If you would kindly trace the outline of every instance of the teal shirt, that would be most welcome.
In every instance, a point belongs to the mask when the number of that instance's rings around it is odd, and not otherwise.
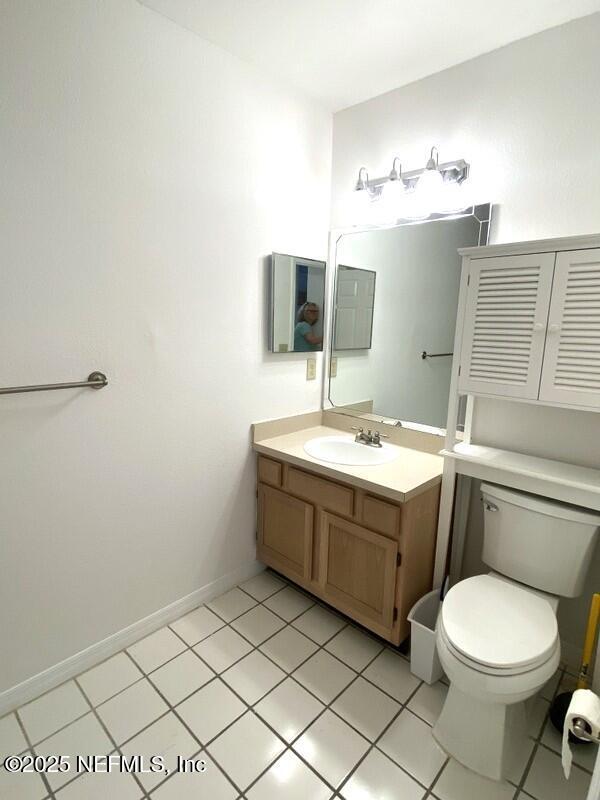
[[[295,326],[294,333],[294,352],[300,352],[315,351],[319,345],[309,343],[305,338],[306,334],[311,332],[312,328],[310,324],[305,321],[301,321]]]

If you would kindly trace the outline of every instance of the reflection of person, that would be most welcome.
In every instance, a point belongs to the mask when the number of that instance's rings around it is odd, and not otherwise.
[[[299,309],[297,315],[297,323],[294,330],[294,352],[303,352],[320,350],[322,343],[322,337],[318,336],[313,333],[313,327],[319,319],[319,308],[317,304],[312,302],[306,302]]]

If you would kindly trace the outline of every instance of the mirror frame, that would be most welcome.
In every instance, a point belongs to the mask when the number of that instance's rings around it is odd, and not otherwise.
[[[344,236],[407,226],[433,223],[439,221],[473,217],[479,222],[479,234],[477,246],[488,245],[493,206],[489,203],[470,206],[457,213],[444,214],[435,213],[422,220],[414,220],[402,219],[393,224],[355,226],[330,230],[328,263],[333,267],[329,271],[329,281],[326,273],[326,290],[325,305],[327,309],[327,323],[324,328],[322,408],[351,418],[364,419],[369,422],[393,426],[399,421],[401,428],[425,432],[443,437],[447,434],[445,428],[436,428],[422,423],[389,417],[372,412],[368,418],[362,415],[366,412],[354,411],[334,405],[330,398],[331,360],[334,356],[333,342],[335,330],[334,326],[335,312],[334,306],[337,290],[337,253],[340,240]]]
[[[301,355],[306,356],[308,352],[291,350],[285,351],[279,351],[274,349],[274,321],[275,313],[274,294],[275,272],[275,256],[282,256],[287,258],[298,259],[304,262],[311,262],[315,265],[322,267],[324,280],[324,292],[322,313],[323,343],[320,350],[309,351],[314,353],[325,352],[326,348],[326,335],[328,328],[327,324],[328,314],[328,294],[327,290],[328,282],[328,261],[272,251],[270,256],[269,273],[268,310],[269,320],[267,338],[267,349],[269,353],[279,356],[292,355]]]

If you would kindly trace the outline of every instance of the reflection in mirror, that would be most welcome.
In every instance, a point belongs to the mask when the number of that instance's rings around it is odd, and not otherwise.
[[[334,350],[367,349],[371,348],[375,284],[376,272],[369,270],[356,268],[339,264],[337,268],[336,281],[336,296],[334,322]]]
[[[461,268],[458,248],[486,244],[490,217],[490,205],[472,208],[462,216],[344,234],[338,241],[336,251],[336,281],[332,353],[337,363],[329,382],[329,400],[340,411],[374,420],[444,429],[446,422]],[[371,276],[373,290],[371,307],[366,300],[368,291],[360,286],[363,274]],[[372,331],[367,338],[365,331],[372,320]]]
[[[323,349],[323,311],[325,280],[325,262],[293,256],[273,253],[271,263],[271,295],[269,350],[279,353],[319,351]]]

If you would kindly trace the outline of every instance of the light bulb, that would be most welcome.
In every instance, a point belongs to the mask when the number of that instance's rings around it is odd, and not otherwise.
[[[402,179],[389,180],[384,186],[381,199],[379,202],[380,210],[378,215],[382,221],[382,224],[391,223],[395,222],[401,216],[405,198],[405,188]]]
[[[444,182],[443,188],[440,195],[436,209],[438,212],[446,214],[457,213],[472,205],[460,183],[453,181],[451,182]]]
[[[416,185],[415,194],[417,198],[416,204],[422,214],[426,211],[425,217],[437,208],[444,182],[443,177],[438,168],[438,159],[437,148],[433,147],[424,171],[419,177]]]

